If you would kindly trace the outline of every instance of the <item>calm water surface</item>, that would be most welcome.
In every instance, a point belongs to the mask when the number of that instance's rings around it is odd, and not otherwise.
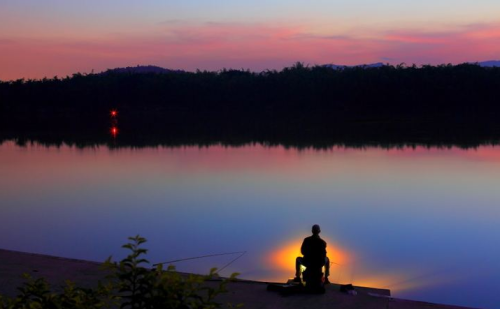
[[[376,148],[358,149],[335,148],[324,151],[287,149],[280,147],[247,146],[237,148],[207,147],[125,149],[56,147],[34,145],[19,147],[10,141],[0,145],[0,248],[100,261],[111,255],[120,259],[125,253],[120,247],[128,236],[139,234],[148,239],[149,258],[152,263],[203,255],[246,250],[247,254],[222,271],[222,276],[237,271],[241,278],[282,281],[293,276],[294,261],[303,238],[309,235],[311,224],[320,224],[333,262],[331,281],[389,288],[396,297],[493,309],[500,304],[500,185],[500,147],[484,147],[474,150],[409,148],[388,150]],[[175,264],[180,271],[205,273],[212,267],[222,267],[236,256],[223,256]]]

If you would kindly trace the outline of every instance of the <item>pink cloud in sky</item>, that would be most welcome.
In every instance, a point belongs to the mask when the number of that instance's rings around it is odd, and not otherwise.
[[[448,63],[458,63],[470,61],[476,61],[496,59],[500,59],[500,24],[488,24],[478,25],[476,24],[462,27],[448,31],[443,31],[434,33],[430,32],[408,31],[397,31],[389,32],[381,39],[386,43],[391,46],[386,52],[386,56],[402,60],[407,63],[427,64]]]
[[[0,38],[0,79],[35,78],[69,75],[76,72],[90,72],[93,68],[96,72],[119,66],[133,66],[139,64],[151,64],[175,69],[194,70],[198,69],[217,70],[224,68],[248,68],[252,70],[279,69],[299,61],[312,65],[329,63],[344,64],[358,64],[382,61],[390,58],[392,63],[423,64],[458,63],[469,61],[479,61],[500,58],[500,24],[477,24],[454,28],[448,31],[426,32],[412,30],[376,31],[370,30],[360,31],[355,35],[344,34],[318,35],[305,26],[278,26],[266,24],[226,23],[206,23],[200,24],[178,22],[158,25],[157,29],[141,35],[116,34],[94,38],[18,38],[14,37]]]

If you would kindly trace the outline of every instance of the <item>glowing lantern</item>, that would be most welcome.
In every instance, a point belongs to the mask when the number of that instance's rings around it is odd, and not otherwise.
[[[118,133],[118,128],[116,127],[112,127],[111,130],[111,135],[112,133],[113,137],[117,137],[116,136]]]

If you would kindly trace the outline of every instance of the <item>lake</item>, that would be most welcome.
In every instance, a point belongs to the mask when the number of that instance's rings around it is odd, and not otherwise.
[[[330,281],[391,289],[393,296],[433,302],[494,309],[500,302],[500,207],[500,147],[485,146],[474,149],[409,147],[385,149],[373,147],[359,148],[334,147],[322,150],[269,147],[257,144],[238,147],[211,146],[207,147],[109,148],[105,146],[82,148],[68,146],[48,147],[35,143],[20,147],[10,140],[0,145],[0,248],[98,261],[103,261],[110,255],[119,260],[127,253],[119,247],[137,233],[147,238],[148,258],[153,263],[216,254],[246,251],[239,259],[237,253],[175,263],[179,271],[207,273],[211,267],[221,268],[233,261],[220,275],[241,272],[240,278],[283,282],[294,275],[294,261],[304,237],[309,236],[312,224],[320,224],[332,264]]]

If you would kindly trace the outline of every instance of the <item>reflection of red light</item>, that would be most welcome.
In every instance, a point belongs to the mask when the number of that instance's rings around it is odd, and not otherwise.
[[[115,110],[111,110],[110,115],[111,113],[111,117],[116,117],[117,115],[117,111]]]
[[[111,133],[114,137],[115,136],[118,134],[118,128],[114,127],[112,127],[111,129]]]

